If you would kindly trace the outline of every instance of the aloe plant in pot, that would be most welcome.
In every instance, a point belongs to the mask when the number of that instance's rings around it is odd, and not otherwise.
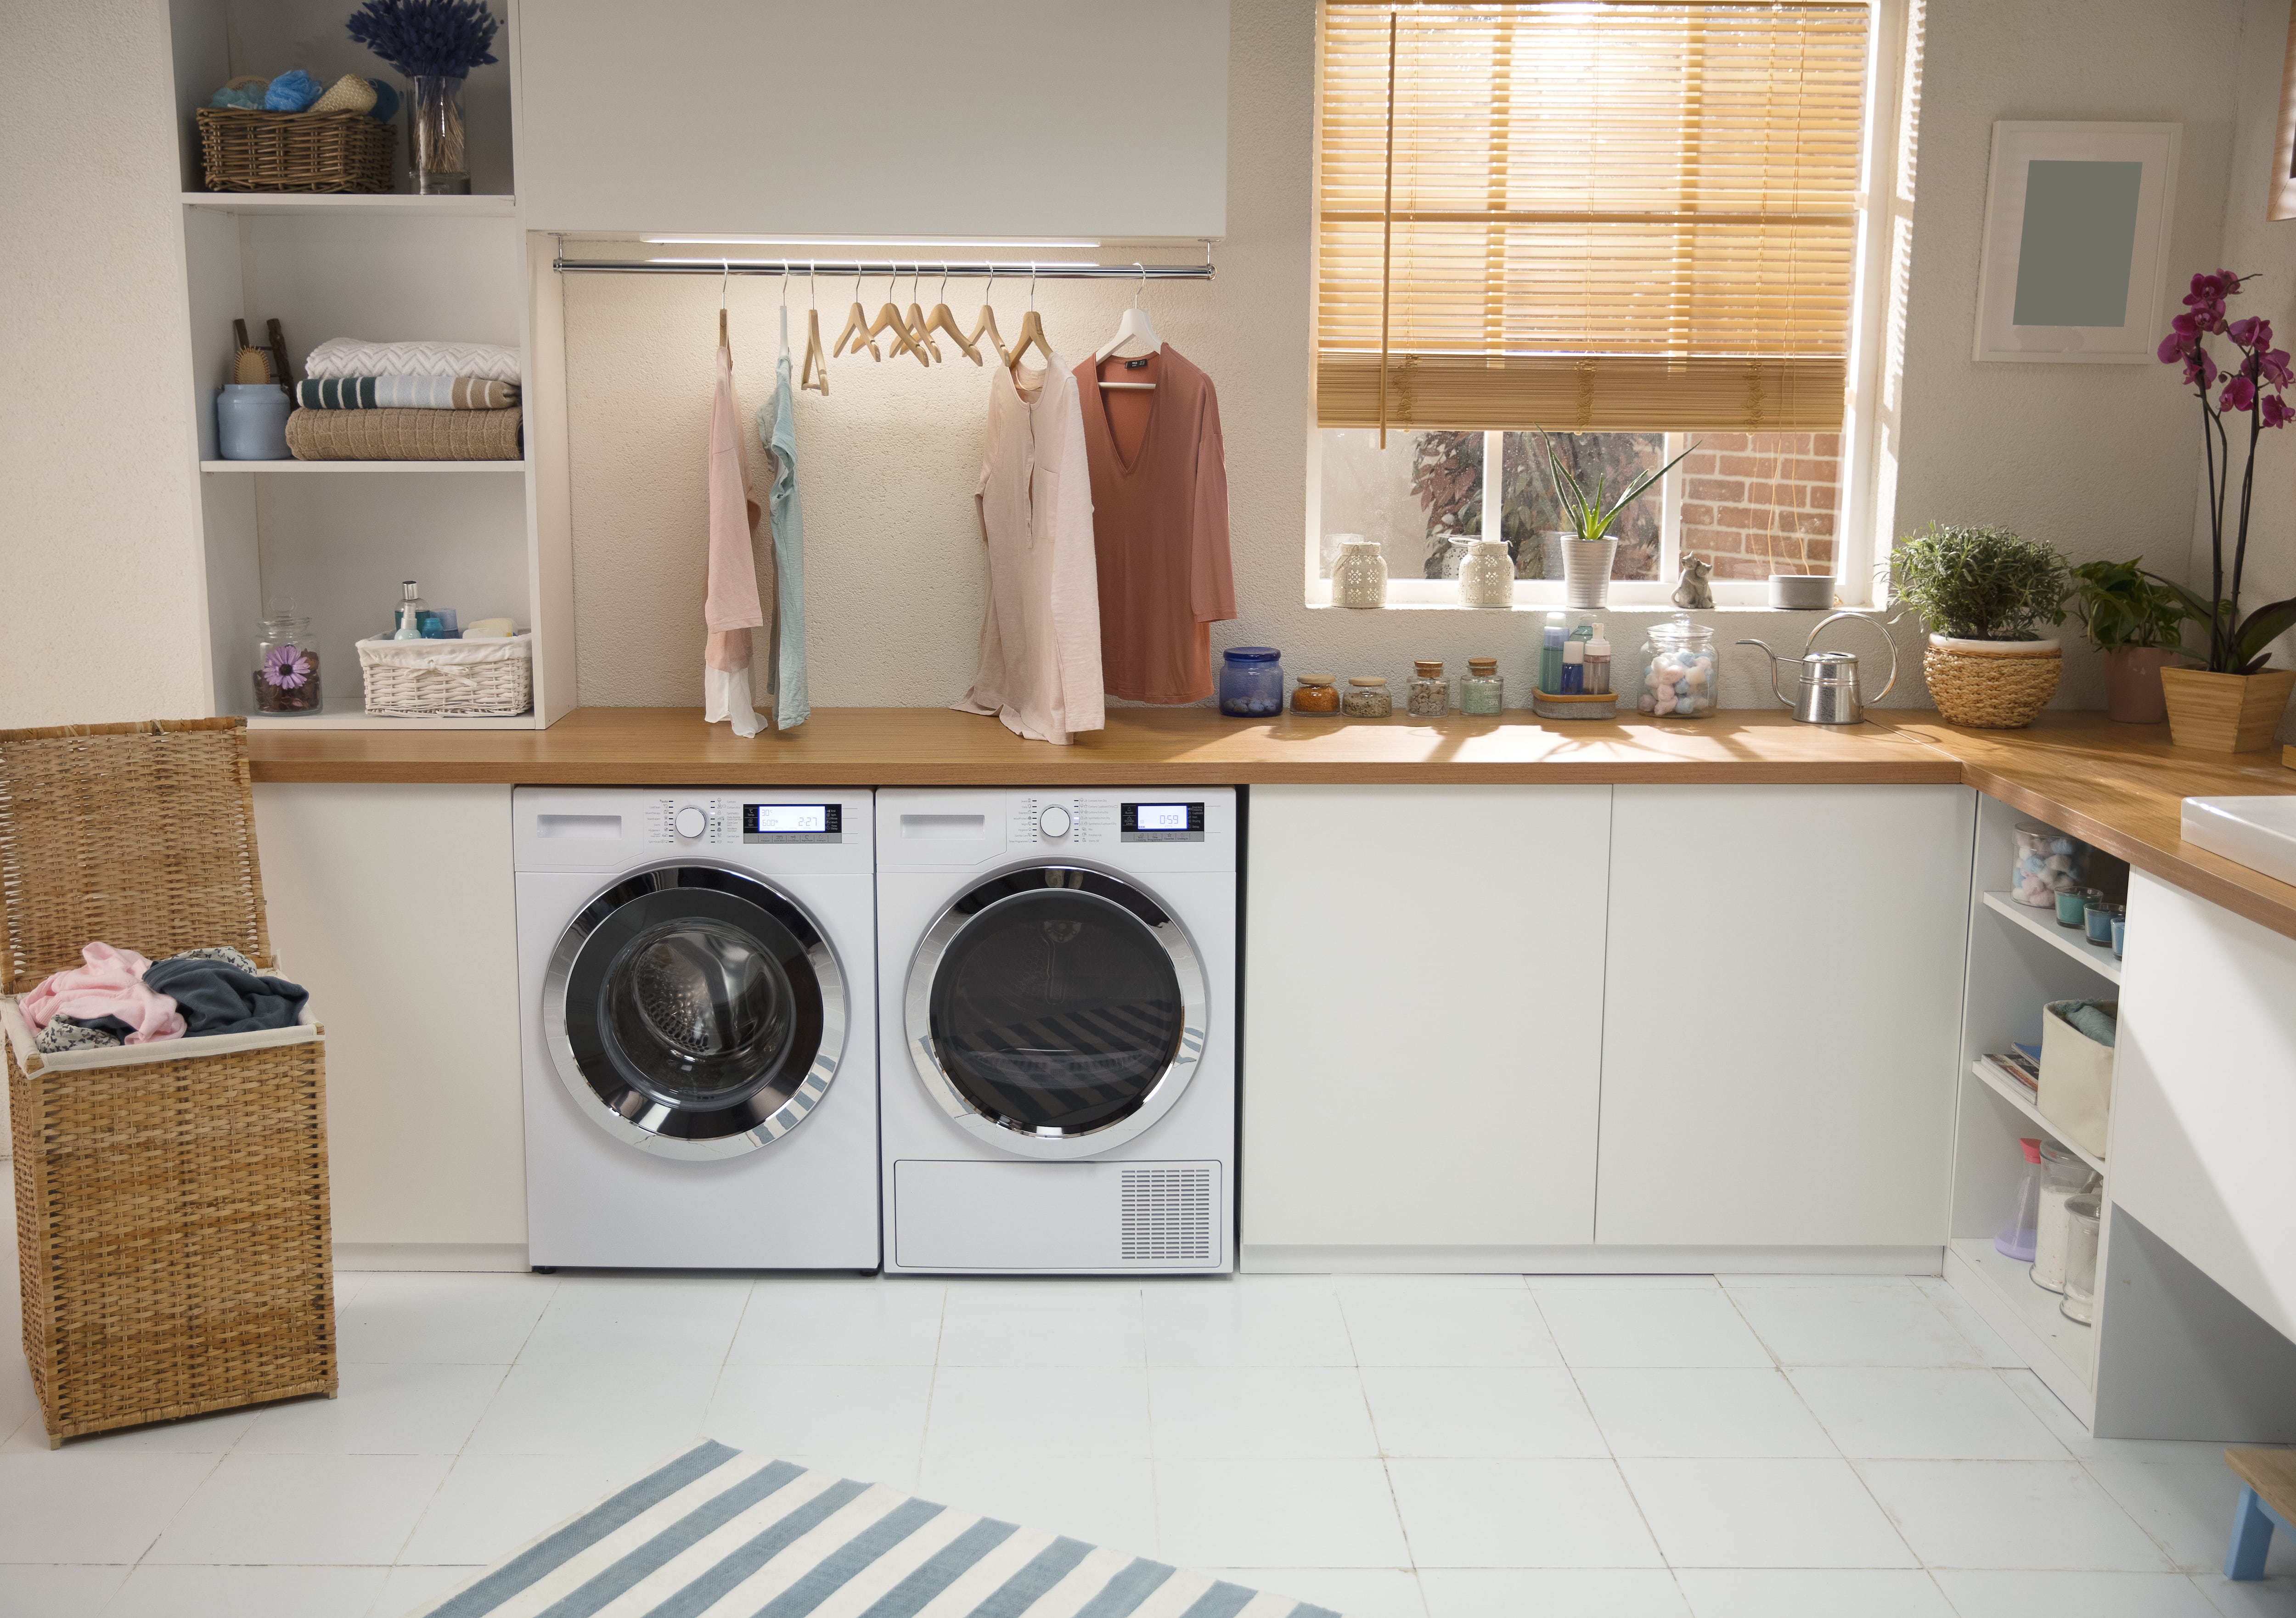
[[[2188,604],[2185,592],[2144,572],[2139,558],[2126,561],[2094,561],[2071,568],[2074,611],[2090,641],[2105,654],[2108,715],[2116,722],[2137,723],[2159,723],[2167,717],[2161,670],[2186,658],[2181,633],[2185,622],[2203,616]]]
[[[2161,674],[2172,739],[2177,744],[2227,753],[2269,746],[2296,682],[2296,670],[2269,668],[2270,643],[2296,624],[2296,599],[2268,603],[2243,618],[2239,613],[2248,543],[2255,454],[2262,430],[2282,428],[2296,415],[2284,396],[2295,376],[2288,352],[2274,347],[2271,323],[2259,317],[2228,320],[2226,302],[2251,277],[2222,271],[2194,275],[2181,314],[2155,351],[2161,363],[2183,365],[2182,379],[2199,400],[2209,480],[2211,567],[2208,596],[2153,576],[2179,595],[2193,617],[2208,625],[2205,669],[2163,669]],[[2233,479],[2226,414],[2247,418],[2247,444],[2228,581],[2226,565],[2226,508]],[[2213,335],[2228,339],[2237,358],[2222,370],[2204,341]],[[2213,404],[2210,389],[2222,383]]]
[[[2038,634],[2037,625],[2062,623],[2070,580],[2066,560],[2055,549],[1998,527],[1970,527],[1931,523],[1926,530],[1900,541],[1891,559],[1895,596],[1913,609],[1931,632],[1923,666],[1932,699],[1947,722],[1980,728],[2020,728],[2030,723],[2054,691],[2062,674],[2062,647],[2056,639]]]

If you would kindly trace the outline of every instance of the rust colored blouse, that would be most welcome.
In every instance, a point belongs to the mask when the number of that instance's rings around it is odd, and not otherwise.
[[[1237,617],[1231,564],[1224,454],[1216,393],[1210,379],[1167,344],[1139,371],[1111,359],[1107,374],[1120,380],[1155,381],[1145,430],[1128,461],[1111,427],[1107,394],[1098,387],[1102,371],[1088,359],[1077,368],[1092,495],[1104,690],[1111,696],[1160,705],[1201,701],[1214,693],[1209,625]]]

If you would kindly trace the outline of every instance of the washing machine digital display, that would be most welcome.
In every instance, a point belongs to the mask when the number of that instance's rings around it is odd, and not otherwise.
[[[841,843],[841,805],[750,803],[742,805],[742,839],[745,844]]]
[[[1205,806],[1202,802],[1126,803],[1120,804],[1119,838],[1122,842],[1203,842],[1205,829]]]

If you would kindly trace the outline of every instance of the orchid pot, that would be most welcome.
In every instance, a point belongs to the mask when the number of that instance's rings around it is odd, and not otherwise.
[[[2108,650],[2104,655],[2108,718],[2124,723],[2160,723],[2168,717],[2162,675],[2165,668],[2187,666],[2184,654],[2173,648],[2152,646],[2123,646]]]
[[[2296,670],[2266,669],[2249,674],[2227,674],[2185,667],[2163,667],[2159,674],[2173,745],[2218,753],[2243,753],[2272,748],[2292,690],[2296,691]]]

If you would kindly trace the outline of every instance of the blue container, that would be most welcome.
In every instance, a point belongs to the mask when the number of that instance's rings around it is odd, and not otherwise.
[[[1218,682],[1218,699],[1220,711],[1230,717],[1267,718],[1277,716],[1283,710],[1284,675],[1276,649],[1263,647],[1243,647],[1226,650]]]
[[[217,447],[220,459],[237,461],[277,461],[292,459],[285,436],[286,422],[293,405],[275,383],[226,385],[219,389],[216,405]]]

